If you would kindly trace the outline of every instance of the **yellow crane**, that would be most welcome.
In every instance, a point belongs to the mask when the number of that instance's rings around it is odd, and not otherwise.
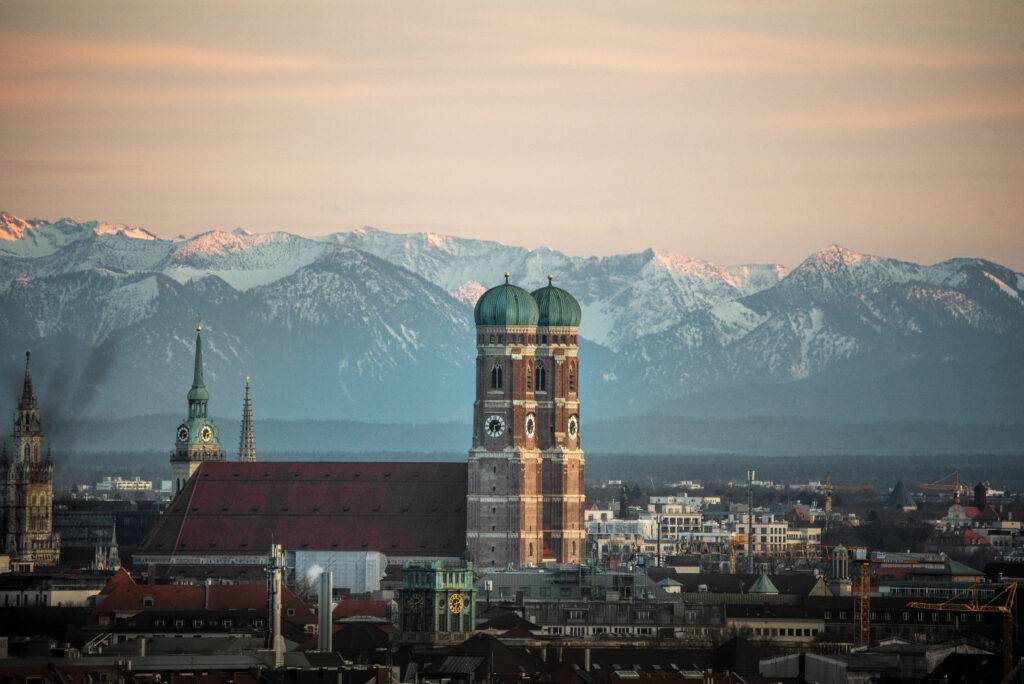
[[[934,482],[919,485],[922,490],[941,491],[949,491],[953,493],[953,504],[959,506],[961,493],[969,491],[968,487],[961,482],[958,470]]]
[[[1001,648],[1003,660],[1003,676],[1008,677],[1014,668],[1015,634],[1015,625],[1013,613],[1017,589],[1017,583],[1013,580],[994,596],[983,602],[979,601],[976,586],[940,602],[931,602],[915,601],[907,604],[908,608],[915,609],[979,614],[978,613],[1000,614],[1002,618]]]

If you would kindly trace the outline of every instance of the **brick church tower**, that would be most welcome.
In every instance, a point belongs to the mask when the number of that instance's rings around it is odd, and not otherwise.
[[[583,553],[586,535],[583,524],[585,497],[583,480],[584,458],[580,443],[578,381],[578,330],[582,311],[575,298],[564,290],[553,285],[550,275],[548,285],[531,293],[539,309],[535,363],[535,394],[537,401],[538,431],[537,443],[542,451],[543,471],[543,517],[544,545],[551,557],[562,563],[579,563]]]
[[[215,425],[208,417],[209,392],[205,389],[203,366],[202,342],[201,337],[202,326],[197,324],[193,384],[187,396],[189,409],[188,418],[177,428],[175,449],[172,453],[170,460],[175,494],[181,490],[202,461],[225,459],[220,447],[218,432]]]
[[[9,456],[5,444],[0,460],[0,551],[10,554],[12,570],[31,571],[40,566],[53,566],[59,562],[59,537],[53,533],[53,463],[49,452],[44,456],[41,449],[41,423],[33,387],[28,353],[26,353],[26,366],[22,393],[15,415],[13,434],[13,457]]]
[[[549,558],[566,563],[578,562],[583,550],[583,455],[579,445],[579,424],[577,339],[580,311],[578,303],[566,292],[550,285],[532,294],[508,282],[508,273],[504,283],[483,293],[474,310],[477,337],[476,392],[472,449],[469,453],[469,489],[467,505],[467,547],[470,558],[480,566],[537,565]]]

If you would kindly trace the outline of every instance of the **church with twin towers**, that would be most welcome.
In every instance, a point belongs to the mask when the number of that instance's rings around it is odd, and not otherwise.
[[[354,502],[327,497],[306,522],[346,537],[354,528],[367,537],[401,539],[376,550],[409,560],[467,558],[482,567],[540,565],[546,562],[577,564],[585,553],[584,506],[584,456],[580,441],[578,333],[582,308],[572,295],[552,283],[530,292],[511,283],[507,272],[503,283],[484,292],[474,308],[477,353],[471,448],[466,463],[335,463],[331,483],[348,488],[338,491],[342,499],[359,490],[358,501],[380,501],[369,511],[356,512]],[[269,464],[255,464],[251,402],[246,384],[238,464],[228,473],[219,463],[226,460],[217,428],[208,413],[209,395],[204,380],[202,327],[197,325],[192,386],[188,393],[188,415],[178,427],[171,465],[176,493],[214,486],[217,477],[230,477],[233,486],[253,490],[270,482]],[[307,499],[326,487],[315,464],[277,464],[290,467],[289,486],[309,489],[293,495],[296,501]],[[291,519],[299,515],[286,507],[270,516],[262,512],[262,530],[274,530],[279,539],[303,527]],[[193,510],[181,520],[169,525],[168,539],[180,540],[189,529],[207,530],[202,511]],[[218,515],[217,524],[230,526],[241,519]],[[410,509],[430,502],[429,511],[413,514]],[[377,482],[368,472],[383,469],[387,471]],[[328,515],[328,508],[341,506],[342,514]],[[330,548],[342,550],[347,544],[338,541]],[[384,515],[388,508],[398,508],[396,513]],[[430,522],[431,515],[445,520]],[[370,548],[369,540],[358,548]]]
[[[477,356],[473,432],[468,464],[467,547],[469,557],[482,566],[537,565],[549,560],[564,563],[579,563],[584,551],[584,457],[580,441],[578,332],[582,308],[571,294],[551,283],[531,293],[511,283],[507,272],[504,283],[485,292],[475,306]]]

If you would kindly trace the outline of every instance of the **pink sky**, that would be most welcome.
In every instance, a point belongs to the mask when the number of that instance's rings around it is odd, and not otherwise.
[[[631,251],[650,246],[724,262],[773,261],[794,264],[816,248],[835,242],[862,251],[930,262],[953,256],[982,256],[1024,270],[1024,5],[1017,3],[407,3],[4,3],[0,9],[0,208],[25,216],[93,218],[144,225],[163,237],[238,226],[316,234],[366,224],[397,230],[431,230],[584,254]]]

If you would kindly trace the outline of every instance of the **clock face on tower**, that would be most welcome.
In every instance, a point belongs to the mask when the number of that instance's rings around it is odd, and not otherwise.
[[[461,613],[465,604],[462,595],[458,593],[453,593],[448,600],[448,608],[450,613],[457,615]]]
[[[577,438],[579,430],[579,425],[577,416],[573,415],[569,419],[567,427],[569,436],[572,438]]]
[[[536,419],[533,413],[527,415],[525,422],[525,433],[527,437],[531,437],[535,434],[536,428]]]
[[[496,438],[503,434],[505,427],[505,421],[501,416],[493,415],[486,418],[484,422],[484,428],[485,432],[489,437]]]
[[[209,442],[213,436],[212,429],[208,426],[203,426],[200,432],[200,437],[203,442]]]
[[[182,442],[187,441],[189,434],[188,430],[186,426],[183,425],[178,428],[177,434],[177,439]]]

